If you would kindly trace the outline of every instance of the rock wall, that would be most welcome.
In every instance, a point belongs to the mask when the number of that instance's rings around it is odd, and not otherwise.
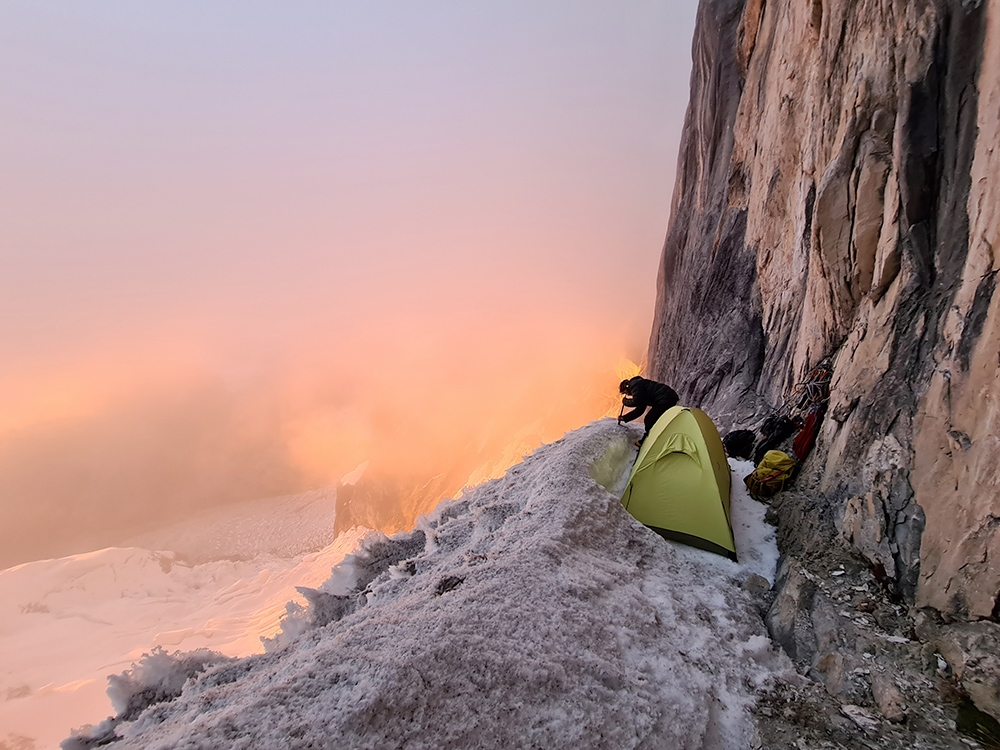
[[[957,619],[997,619],[1000,607],[1000,496],[997,490],[1000,406],[1000,297],[996,293],[1000,226],[1000,6],[989,0],[701,0],[693,49],[691,96],[679,158],[672,217],[662,257],[649,357],[651,376],[674,385],[686,400],[707,409],[723,427],[748,426],[792,399],[793,388],[825,357],[834,365],[830,405],[816,448],[805,463],[799,482],[819,497],[837,535],[868,561],[902,598]]]

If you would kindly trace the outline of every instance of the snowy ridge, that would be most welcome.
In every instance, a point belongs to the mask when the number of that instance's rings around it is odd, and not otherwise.
[[[265,556],[290,558],[314,552],[330,545],[335,539],[336,490],[331,486],[293,495],[256,499],[208,509],[183,521],[158,530],[134,537],[122,545],[152,550],[171,550],[180,561],[196,564],[224,559],[237,560],[258,559]]]
[[[118,734],[113,748],[259,748],[353,747],[739,748],[749,746],[752,727],[746,712],[756,691],[789,662],[773,650],[752,598],[740,585],[753,572],[771,578],[776,551],[756,509],[734,481],[734,514],[741,565],[702,551],[668,543],[636,522],[621,507],[616,493],[630,468],[634,432],[602,419],[541,448],[503,476],[441,505],[412,532],[389,537],[371,533],[318,590],[305,590],[310,608],[292,612],[267,653],[212,667],[186,685],[178,699],[132,710],[122,723],[99,726],[93,736]],[[64,743],[65,749],[89,746],[82,738]]]

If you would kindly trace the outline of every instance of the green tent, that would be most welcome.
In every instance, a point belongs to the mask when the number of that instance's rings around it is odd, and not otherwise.
[[[723,446],[715,426],[709,417],[699,409],[676,406],[667,411],[655,424],[641,447],[622,498],[622,504],[632,516],[666,538],[717,553],[736,560],[736,554],[730,514],[730,471]]]

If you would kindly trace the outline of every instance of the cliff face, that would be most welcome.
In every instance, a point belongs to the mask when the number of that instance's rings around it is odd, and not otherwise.
[[[816,448],[806,461],[799,482],[821,499],[813,512],[828,517],[829,533],[855,547],[904,599],[956,619],[996,619],[1000,613],[1000,496],[997,490],[1000,416],[1000,304],[996,289],[1000,233],[1000,9],[996,3],[964,0],[702,0],[696,32],[690,103],[679,159],[672,218],[662,258],[649,356],[652,376],[674,385],[687,401],[707,409],[724,428],[752,425],[791,398],[792,390],[822,358],[832,357],[834,372],[829,409]]]

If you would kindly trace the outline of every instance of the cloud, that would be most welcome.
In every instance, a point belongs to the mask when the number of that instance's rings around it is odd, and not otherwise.
[[[180,357],[171,368],[152,366],[146,353],[129,360],[94,351],[93,361],[75,368],[93,376],[67,379],[76,389],[70,399],[57,372],[37,378],[35,390],[22,382],[19,395],[48,408],[26,413],[0,431],[0,566],[116,544],[128,537],[212,507],[247,499],[281,495],[332,484],[363,461],[371,462],[363,483],[379,489],[368,493],[368,502],[393,504],[392,515],[406,523],[446,493],[493,475],[534,447],[604,413],[620,356],[618,332],[596,330],[554,315],[548,320],[507,319],[460,321],[413,317],[405,323],[382,321],[327,340],[323,347],[311,336],[291,341],[266,364],[257,351],[212,358]]]

